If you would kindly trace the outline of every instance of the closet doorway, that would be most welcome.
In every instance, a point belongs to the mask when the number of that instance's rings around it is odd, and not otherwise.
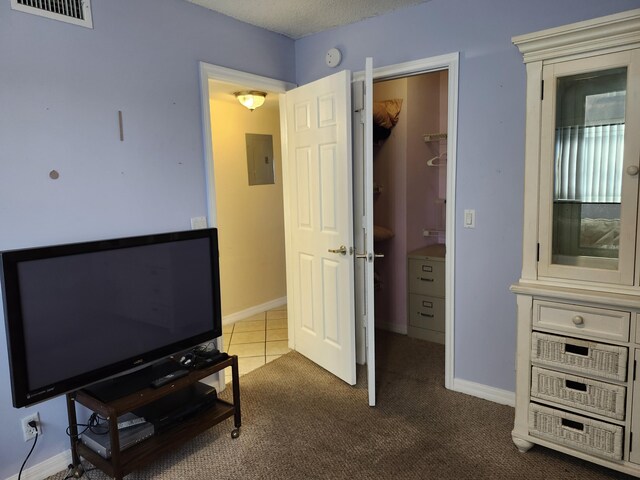
[[[453,219],[453,205],[447,205],[447,198],[454,195],[452,178],[448,178],[448,150],[454,143],[448,134],[455,119],[455,102],[451,102],[450,87],[452,83],[449,68],[399,76],[374,79],[373,94],[374,128],[373,167],[374,200],[373,204],[375,252],[384,256],[375,262],[375,327],[447,346],[445,384],[450,389],[453,370],[453,301],[449,301],[449,318],[447,323],[447,292],[452,292],[453,259],[448,258],[446,244],[453,246],[453,228],[449,232],[448,217]]]

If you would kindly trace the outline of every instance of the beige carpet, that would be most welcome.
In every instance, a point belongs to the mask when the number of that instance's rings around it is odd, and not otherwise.
[[[378,407],[367,407],[366,381],[360,380],[356,387],[349,387],[299,354],[292,352],[241,378],[243,425],[239,439],[231,440],[232,420],[227,420],[191,441],[157,464],[129,475],[127,479],[432,479],[545,479],[580,480],[633,478],[541,447],[535,447],[526,454],[520,454],[510,440],[514,409],[444,389],[444,348],[435,344],[378,331]],[[106,478],[101,472],[91,471],[88,478],[95,480]],[[60,480],[65,476],[63,472],[50,478]]]

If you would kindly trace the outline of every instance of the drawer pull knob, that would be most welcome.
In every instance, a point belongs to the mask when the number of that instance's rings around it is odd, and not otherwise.
[[[434,316],[433,314],[427,314],[420,312],[418,312],[421,316],[431,318],[435,317]]]
[[[583,325],[584,323],[584,319],[582,316],[578,315],[577,315],[572,318],[573,323],[577,326]]]
[[[432,282],[435,280],[432,278],[419,277],[421,281]]]

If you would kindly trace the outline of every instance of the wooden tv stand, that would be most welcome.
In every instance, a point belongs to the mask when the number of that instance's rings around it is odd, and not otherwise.
[[[84,389],[66,394],[73,466],[78,469],[80,465],[80,457],[83,457],[106,474],[118,480],[135,470],[148,464],[163,454],[173,450],[177,446],[187,441],[211,427],[232,416],[234,417],[234,428],[231,433],[232,438],[238,438],[241,422],[238,359],[235,355],[208,367],[192,371],[187,375],[159,388],[144,388],[110,402],[101,402]],[[179,390],[187,387],[227,367],[232,367],[233,404],[219,399],[215,405],[186,419],[170,429],[154,435],[123,451],[120,450],[117,420],[120,415],[149,404]],[[76,410],[76,402],[97,413],[108,420],[112,455],[107,460],[82,443],[79,438]]]

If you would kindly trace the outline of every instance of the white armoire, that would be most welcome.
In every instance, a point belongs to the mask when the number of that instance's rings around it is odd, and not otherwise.
[[[516,37],[512,40],[523,55],[527,73],[523,253],[523,266],[520,280],[510,288],[517,296],[517,354],[516,407],[512,440],[523,453],[536,443],[640,478],[640,375],[636,376],[636,359],[640,359],[640,254],[638,185],[640,166],[640,9]]]

